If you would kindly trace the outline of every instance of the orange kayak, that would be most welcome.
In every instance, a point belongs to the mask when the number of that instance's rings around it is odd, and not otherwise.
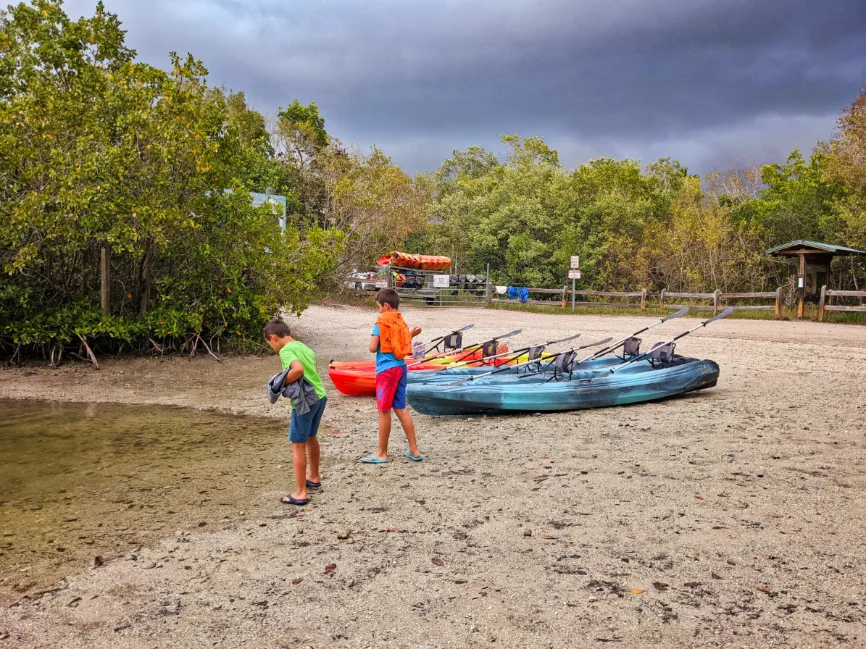
[[[405,253],[397,251],[393,251],[390,255],[383,256],[378,262],[379,265],[388,265],[403,268],[432,271],[446,271],[451,265],[451,260],[448,256],[424,255]]]

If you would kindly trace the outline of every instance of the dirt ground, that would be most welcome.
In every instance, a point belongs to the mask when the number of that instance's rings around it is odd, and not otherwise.
[[[415,416],[424,461],[415,465],[402,456],[407,445],[395,424],[389,466],[366,466],[356,460],[375,446],[376,418],[373,400],[344,397],[326,380],[329,396],[323,432],[323,489],[302,512],[279,505],[277,496],[289,489],[290,477],[250,492],[250,510],[264,513],[217,530],[193,527],[169,535],[134,553],[76,570],[45,595],[25,597],[0,611],[0,647],[136,648],[143,647],[384,647],[426,649],[477,647],[866,647],[866,541],[862,497],[866,483],[866,327],[727,319],[680,341],[678,352],[719,362],[721,374],[718,387],[666,402],[570,413],[500,417],[442,418]],[[278,367],[274,356],[226,358],[106,360],[98,373],[81,364],[52,370],[36,365],[0,372],[1,397],[183,406],[284,419],[286,406],[271,406],[264,396],[264,382]],[[522,328],[514,344],[529,344],[582,331],[582,341],[629,334],[651,321],[637,317],[543,315],[502,311],[409,309],[405,319],[425,328],[424,340],[466,323],[476,324],[471,340]],[[323,375],[328,359],[365,358],[374,311],[355,308],[317,306],[290,322],[299,338],[316,350]],[[697,323],[690,319],[662,325],[643,337],[650,344]],[[262,449],[268,465],[286,465],[288,443]]]

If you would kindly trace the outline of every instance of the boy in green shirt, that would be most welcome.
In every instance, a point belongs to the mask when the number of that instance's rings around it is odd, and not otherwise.
[[[316,355],[310,348],[292,338],[288,325],[281,320],[274,318],[264,328],[264,337],[271,348],[279,354],[283,370],[289,370],[284,382],[287,385],[303,378],[312,386],[319,398],[306,414],[300,415],[293,406],[290,424],[289,439],[292,444],[293,466],[297,489],[294,493],[282,498],[281,502],[294,505],[306,505],[309,501],[307,489],[321,487],[320,469],[320,447],[317,438],[317,432],[327,401],[326,393],[316,367]],[[309,456],[309,471],[307,464],[307,456]]]

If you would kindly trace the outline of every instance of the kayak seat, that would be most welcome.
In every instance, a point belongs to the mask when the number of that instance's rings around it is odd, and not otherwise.
[[[669,343],[667,344],[655,347],[650,353],[650,360],[653,367],[662,364],[668,364],[672,362],[674,358],[674,351],[677,343]]]
[[[576,353],[573,349],[557,354],[553,362],[553,376],[547,381],[554,380],[562,380],[567,373],[571,379],[574,368],[574,361]]]
[[[462,332],[457,332],[446,335],[444,339],[444,350],[453,350],[462,348]]]
[[[482,356],[485,358],[495,355],[497,353],[498,345],[498,341],[492,340],[493,341],[485,342],[482,346]]]
[[[529,348],[527,355],[529,361],[533,361],[538,360],[541,356],[545,346],[543,345],[538,345]]]
[[[640,338],[634,337],[630,337],[624,342],[623,347],[623,358],[627,357],[637,357],[640,353],[640,345],[642,341]]]

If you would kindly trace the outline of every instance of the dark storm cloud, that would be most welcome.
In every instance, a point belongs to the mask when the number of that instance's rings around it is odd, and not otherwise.
[[[212,81],[245,92],[257,109],[270,114],[296,97],[319,104],[332,134],[364,147],[377,142],[409,169],[437,166],[451,150],[472,144],[495,145],[501,132],[542,135],[570,166],[597,155],[627,156],[648,160],[667,154],[699,172],[718,166],[776,160],[796,145],[808,150],[818,138],[829,138],[837,111],[852,100],[866,80],[866,2],[862,0],[714,0],[483,1],[477,2],[218,0],[106,0],[107,7],[119,15],[142,59],[164,65],[168,50],[191,51],[211,69]],[[91,12],[93,4],[76,0],[65,5],[71,13]]]

